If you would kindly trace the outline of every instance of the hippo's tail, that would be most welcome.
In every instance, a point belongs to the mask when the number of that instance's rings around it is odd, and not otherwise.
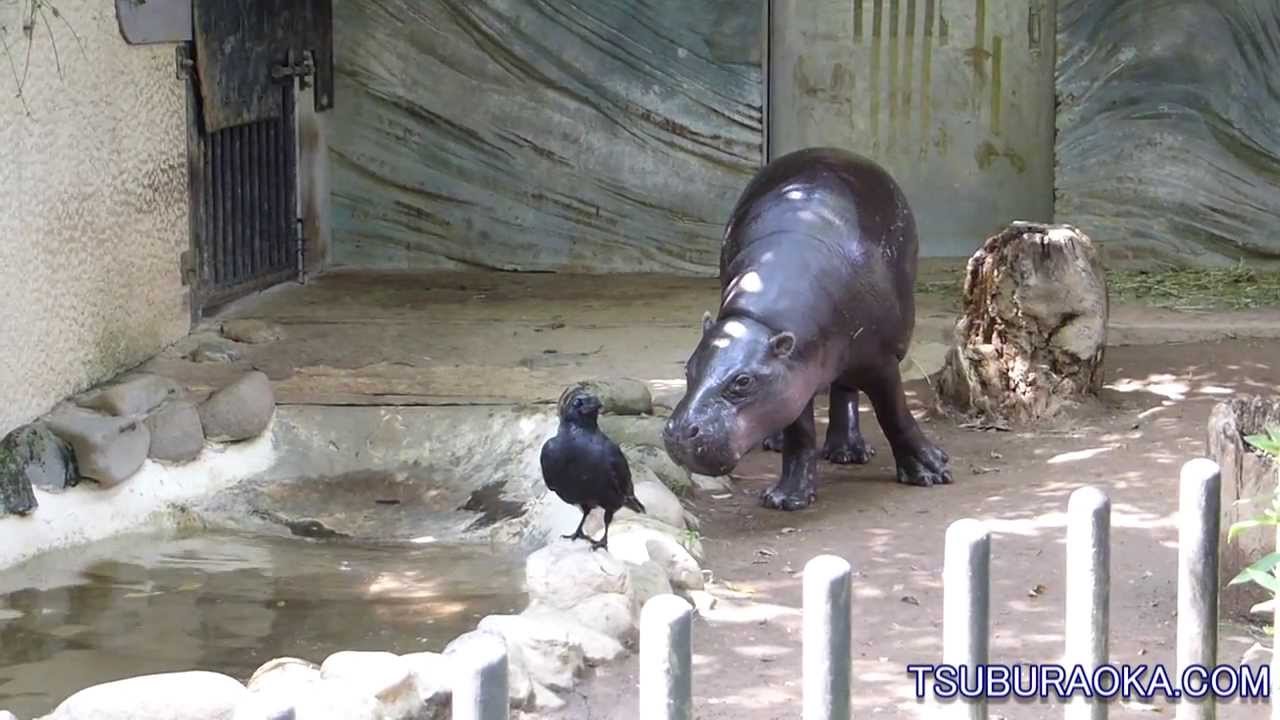
[[[645,514],[646,510],[644,506],[633,494],[625,498],[623,502],[624,506],[640,514]]]

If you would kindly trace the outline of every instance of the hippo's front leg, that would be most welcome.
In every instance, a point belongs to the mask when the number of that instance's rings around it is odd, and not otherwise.
[[[813,503],[816,498],[816,476],[819,451],[816,446],[816,432],[812,398],[797,419],[783,430],[784,441],[782,469],[779,481],[762,495],[761,503],[764,507],[789,511],[804,509]]]
[[[858,401],[859,390],[833,383],[830,392],[829,424],[822,454],[824,458],[835,464],[867,464],[875,454],[874,450],[867,445],[860,431]]]
[[[878,420],[892,449],[897,467],[897,481],[908,485],[927,486],[952,483],[948,454],[925,437],[908,408],[897,361],[887,361],[882,365],[885,369],[871,382],[863,384],[863,388],[871,401]]]

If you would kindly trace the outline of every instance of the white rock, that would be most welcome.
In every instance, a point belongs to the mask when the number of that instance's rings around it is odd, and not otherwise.
[[[615,524],[611,531],[609,551],[629,564],[637,565],[652,561],[662,568],[674,588],[681,589],[701,589],[704,584],[700,566],[690,547],[701,551],[700,542],[690,533],[683,533],[684,538],[675,537],[670,527],[643,516],[631,516]]]
[[[626,593],[628,574],[625,565],[610,553],[591,550],[588,543],[558,540],[531,554],[526,561],[526,588],[531,599],[559,609],[568,609],[589,598],[604,593]]]
[[[252,691],[236,707],[231,720],[300,720],[294,697],[289,694],[271,691]]]
[[[495,635],[507,645],[508,657],[508,687],[512,706],[516,708],[526,707],[532,700],[534,689],[521,648],[508,642],[501,634],[479,631],[472,631],[455,638],[445,649],[443,655],[447,663],[454,663],[467,655],[472,645],[489,637]]]
[[[529,677],[532,681],[557,690],[572,689],[576,676],[585,663],[582,646],[574,644],[567,633],[548,624],[536,623],[522,617],[493,615],[485,618],[478,624],[478,630],[500,634],[505,638],[508,648],[519,647]]]
[[[654,477],[653,479],[637,480],[634,484],[635,495],[645,507],[645,515],[681,530],[687,527],[684,519],[685,511],[676,495],[665,485]],[[614,522],[619,522],[629,517],[634,517],[638,514],[628,508],[624,508],[615,515]],[[646,470],[643,474],[653,477],[651,472]]]
[[[613,550],[614,534],[642,534],[646,539],[663,538],[682,548],[700,563],[704,557],[704,550],[698,534],[693,532],[676,528],[648,516],[632,514],[622,520],[615,520],[610,532],[610,551]],[[621,557],[626,562],[639,562],[627,557]]]
[[[547,711],[552,710],[557,710],[564,707],[566,703],[563,699],[552,690],[542,685],[535,683],[533,687],[533,704],[539,710]]]
[[[538,606],[517,616],[491,616],[495,622],[513,624],[518,632],[526,633],[525,641],[530,636],[549,642],[568,642],[580,649],[585,663],[589,666],[595,666],[612,661],[625,654],[625,649],[619,640],[578,621],[570,612],[553,610],[542,606]]]
[[[585,600],[567,611],[568,615],[579,623],[585,626],[621,642],[628,643],[634,640],[638,629],[637,617],[633,612],[630,598],[626,594],[614,593],[606,593]]]
[[[685,510],[683,516],[687,527],[695,532],[701,530],[701,522],[698,517],[688,510]]]
[[[194,671],[145,675],[93,686],[77,692],[60,704],[47,720],[176,720],[231,720],[238,704],[248,696],[248,690],[233,678],[214,672]]]
[[[320,666],[305,660],[289,657],[282,657],[267,661],[254,672],[247,684],[249,690],[269,689],[278,687],[293,688],[310,683],[318,682],[321,678]]]
[[[401,656],[409,665],[417,677],[419,690],[423,704],[429,709],[442,709],[450,707],[452,683],[448,663],[442,654],[431,652],[420,652]]]
[[[716,493],[731,492],[733,487],[731,479],[727,476],[711,476],[696,474],[691,475],[693,485],[699,492]]]
[[[401,657],[387,652],[342,651],[329,656],[320,667],[322,680],[327,684],[332,683],[341,685],[354,695],[371,698],[377,703],[380,718],[387,720],[415,720],[422,714],[422,694],[419,689],[416,674],[412,665]]]
[[[694,590],[687,593],[695,608],[699,613],[704,614],[714,609],[718,603],[718,599],[710,593],[703,590]]]
[[[657,563],[649,561],[641,564],[628,566],[630,583],[629,590],[633,615],[638,618],[643,605],[651,598],[658,595],[672,593],[672,587],[665,572]]]
[[[0,720],[19,720],[13,713],[6,711],[0,711]]]

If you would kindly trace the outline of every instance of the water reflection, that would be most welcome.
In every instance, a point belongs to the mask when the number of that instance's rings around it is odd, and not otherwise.
[[[277,656],[301,657],[317,662],[338,649],[386,650],[399,653],[441,649],[448,640],[470,629],[485,614],[517,611],[524,605],[523,570],[517,558],[482,547],[414,546],[371,546],[228,534],[203,534],[195,536],[131,536],[81,549],[48,554],[0,575],[0,706],[27,718],[46,712],[71,693],[86,686],[139,674],[195,669],[216,670],[244,680],[263,662]]]

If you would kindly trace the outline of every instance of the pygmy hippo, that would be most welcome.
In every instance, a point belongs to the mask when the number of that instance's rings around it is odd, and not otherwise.
[[[914,217],[897,182],[873,160],[833,148],[809,148],[778,157],[759,172],[742,193],[725,229],[720,258],[721,301],[717,317],[703,316],[703,336],[686,365],[687,392],[664,427],[664,443],[671,458],[694,472],[713,475],[728,473],[748,451],[781,432],[783,457],[781,479],[761,496],[764,507],[787,510],[804,509],[816,499],[816,467],[819,454],[837,464],[867,463],[872,453],[859,431],[858,392],[866,393],[895,456],[898,482],[922,486],[951,483],[948,454],[925,437],[907,407],[899,367],[907,352],[914,328],[914,285],[919,251]],[[830,421],[823,450],[817,450],[813,395],[830,384]]]

